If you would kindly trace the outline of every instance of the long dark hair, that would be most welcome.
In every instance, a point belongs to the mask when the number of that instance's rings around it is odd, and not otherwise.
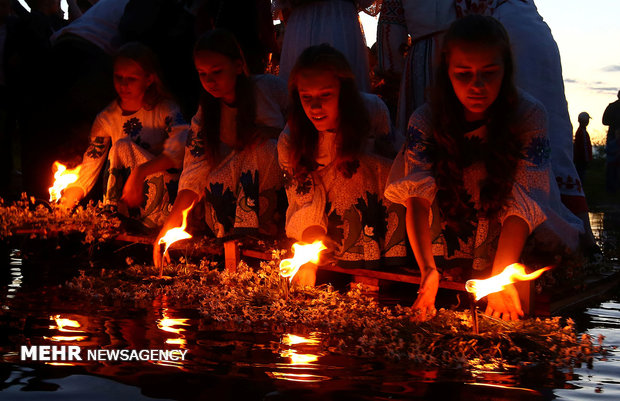
[[[302,52],[291,72],[288,85],[291,104],[288,120],[292,150],[292,167],[295,175],[308,173],[316,169],[315,159],[317,155],[318,141],[318,131],[303,109],[298,89],[298,78],[301,73],[312,71],[327,71],[333,73],[340,83],[340,91],[338,103],[339,112],[338,143],[337,155],[340,160],[353,159],[362,152],[364,142],[368,135],[370,119],[363,100],[355,82],[355,76],[344,55],[326,43],[309,47]]]
[[[456,223],[472,213],[471,206],[463,195],[463,170],[472,160],[472,153],[477,153],[473,159],[483,161],[488,175],[481,184],[480,195],[481,208],[477,212],[479,216],[493,217],[503,209],[510,194],[514,183],[517,164],[520,156],[522,141],[512,129],[518,104],[518,93],[514,83],[514,62],[508,34],[500,22],[490,16],[470,15],[454,22],[447,31],[441,48],[440,59],[430,99],[434,146],[433,171],[438,189],[437,198],[439,209],[448,223]],[[456,96],[448,74],[448,68],[450,52],[455,46],[472,44],[496,48],[501,54],[504,66],[504,74],[499,93],[496,99],[487,110],[487,139],[479,144],[478,152],[472,152],[464,136],[470,129],[466,123],[464,107]]]
[[[156,55],[149,47],[139,42],[129,42],[120,47],[116,53],[115,57],[115,61],[119,59],[128,59],[137,63],[145,72],[153,76],[153,82],[146,90],[143,98],[143,102],[147,109],[152,109],[162,100],[171,98],[171,96],[164,86],[161,79],[162,75],[160,65]]]
[[[254,85],[248,74],[243,54],[239,45],[233,34],[223,29],[215,29],[207,32],[198,39],[194,48],[194,55],[201,51],[210,51],[226,56],[232,61],[241,60],[243,67],[243,72],[237,75],[235,86],[235,105],[237,109],[236,124],[236,141],[233,149],[239,150],[252,143],[256,140],[257,132],[255,124],[256,112],[256,106],[254,92]],[[212,165],[220,160],[220,125],[221,101],[201,87],[200,101],[202,126],[199,134],[204,140],[207,158]]]

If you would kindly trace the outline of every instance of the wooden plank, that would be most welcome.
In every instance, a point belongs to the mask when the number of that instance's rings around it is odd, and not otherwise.
[[[403,273],[399,273],[361,269],[346,269],[333,264],[319,266],[319,269],[348,274],[355,276],[363,276],[371,278],[415,284],[419,285],[421,281],[421,277],[418,275]],[[448,281],[440,281],[439,287],[442,288],[459,291],[465,291],[465,287],[464,283]]]
[[[155,237],[151,237],[140,235],[133,235],[125,233],[123,233],[116,236],[115,240],[127,242],[139,243],[144,244],[151,244],[155,241]]]
[[[225,268],[228,271],[232,272],[236,272],[238,266],[240,261],[240,249],[236,240],[232,240],[224,243]]]

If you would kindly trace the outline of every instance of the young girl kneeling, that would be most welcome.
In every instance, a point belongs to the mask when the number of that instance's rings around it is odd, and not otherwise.
[[[275,217],[278,209],[278,191],[282,187],[280,170],[277,163],[276,144],[275,139],[284,126],[287,103],[286,85],[278,78],[270,75],[249,76],[239,45],[232,34],[223,30],[214,30],[208,32],[197,41],[194,51],[194,61],[203,89],[199,108],[192,120],[186,146],[184,163],[179,185],[179,192],[169,217],[154,244],[153,258],[157,266],[162,262],[158,241],[171,228],[181,226],[183,211],[199,200],[204,201],[206,223],[213,235],[219,238],[234,234],[255,234],[259,232],[274,235],[278,233],[278,221]]]
[[[407,143],[395,161],[385,194],[387,198],[407,206],[407,233],[423,278],[419,293],[413,307],[420,310],[422,320],[435,313],[434,304],[440,277],[434,256],[447,265],[471,266],[470,275],[485,278],[497,274],[509,265],[519,261],[528,236],[535,231],[537,240],[558,253],[577,246],[578,235],[583,229],[582,222],[562,205],[557,186],[550,169],[550,147],[546,129],[546,114],[540,103],[530,96],[517,90],[513,82],[513,62],[508,35],[502,25],[492,17],[470,16],[453,23],[446,34],[430,102],[414,112],[409,122]],[[488,296],[487,314],[513,321],[523,315],[519,295],[512,284],[504,290]]]
[[[130,216],[137,218],[148,228],[160,227],[168,211],[169,201],[174,199],[179,173],[164,171],[168,168],[181,168],[188,126],[184,120],[177,105],[170,100],[161,82],[157,60],[153,52],[142,44],[135,42],[121,46],[115,59],[113,80],[118,97],[97,116],[92,128],[89,145],[83,157],[78,180],[67,187],[60,202],[70,206],[82,199],[94,186],[107,160],[108,166],[106,172],[104,203],[114,209],[122,206],[121,199],[125,183],[131,174],[135,179],[137,167],[158,157],[168,160],[164,168],[151,170],[148,174],[140,175],[140,182],[135,184],[139,189],[139,198],[146,194],[146,201],[130,204],[140,207],[126,211]]]
[[[404,207],[384,200],[383,191],[391,163],[389,159],[364,152],[371,119],[362,96],[356,87],[354,75],[343,55],[328,45],[308,47],[299,57],[289,79],[291,106],[287,128],[280,136],[278,143],[278,154],[280,165],[285,173],[285,186],[289,203],[286,215],[286,234],[298,241],[311,242],[320,238],[328,242],[339,265],[343,267],[376,269],[391,264],[403,264],[405,253]],[[297,274],[296,278],[302,285],[314,285],[317,266],[305,265]]]

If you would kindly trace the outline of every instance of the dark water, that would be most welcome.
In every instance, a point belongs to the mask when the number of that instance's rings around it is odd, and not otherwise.
[[[280,337],[269,332],[237,332],[205,322],[196,310],[170,308],[165,299],[157,299],[145,307],[104,306],[73,293],[60,286],[76,270],[75,266],[55,265],[53,258],[47,261],[49,268],[44,270],[22,258],[15,250],[8,250],[7,268],[0,273],[0,400],[208,399],[213,400],[389,400],[412,399],[447,400],[535,400],[539,399],[602,400],[620,400],[620,297],[613,290],[588,304],[562,313],[575,319],[579,331],[597,338],[602,334],[608,354],[596,357],[591,365],[561,370],[542,367],[526,370],[493,371],[481,370],[459,371],[413,368],[402,365],[336,355],[321,347],[322,333],[293,332]],[[22,362],[19,353],[20,345],[75,345],[95,349],[179,349],[188,351],[185,361],[167,362],[78,361],[62,364],[47,362]],[[601,243],[610,246],[604,215],[593,215],[592,222]],[[614,253],[607,249],[606,258],[613,258]]]

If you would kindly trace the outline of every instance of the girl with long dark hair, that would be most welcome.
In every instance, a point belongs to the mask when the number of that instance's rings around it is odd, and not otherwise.
[[[454,22],[446,34],[430,102],[414,112],[409,122],[407,143],[395,161],[385,195],[389,199],[407,206],[407,232],[422,278],[419,294],[413,306],[420,311],[422,320],[435,313],[434,304],[440,277],[437,267],[472,266],[463,274],[486,278],[500,272],[507,266],[520,260],[527,239],[535,230],[547,245],[547,249],[562,250],[576,247],[583,225],[561,203],[558,189],[550,169],[550,147],[547,135],[545,111],[538,101],[516,88],[513,81],[514,67],[509,38],[503,26],[491,17],[473,15]],[[519,295],[511,284],[505,290],[488,296],[487,313],[513,321],[523,315]]]
[[[367,98],[360,93],[355,82],[355,77],[345,57],[331,46],[325,44],[307,48],[299,57],[289,77],[289,90],[291,102],[287,128],[280,136],[278,143],[278,157],[285,176],[285,186],[289,203],[286,216],[286,233],[290,237],[307,243],[320,238],[328,242],[340,266],[354,268],[359,267],[375,269],[382,265],[403,263],[405,254],[404,230],[398,230],[399,222],[404,223],[404,207],[384,201],[383,192],[391,160],[367,152],[367,138],[378,116],[370,115]],[[307,265],[295,276],[301,284],[312,285],[315,281],[316,266]]]
[[[233,35],[226,31],[217,29],[208,32],[198,39],[194,49],[194,61],[203,89],[198,110],[192,121],[186,144],[183,169],[179,184],[179,192],[169,217],[154,244],[154,259],[157,266],[160,262],[159,240],[169,228],[181,226],[183,211],[199,200],[204,201],[206,223],[213,235],[220,238],[233,234],[247,234],[260,232],[270,234],[277,234],[277,221],[273,219],[277,201],[277,191],[281,186],[281,176],[277,161],[275,138],[285,125],[285,115],[288,101],[285,84],[276,77],[267,75],[250,76],[239,46]]]

